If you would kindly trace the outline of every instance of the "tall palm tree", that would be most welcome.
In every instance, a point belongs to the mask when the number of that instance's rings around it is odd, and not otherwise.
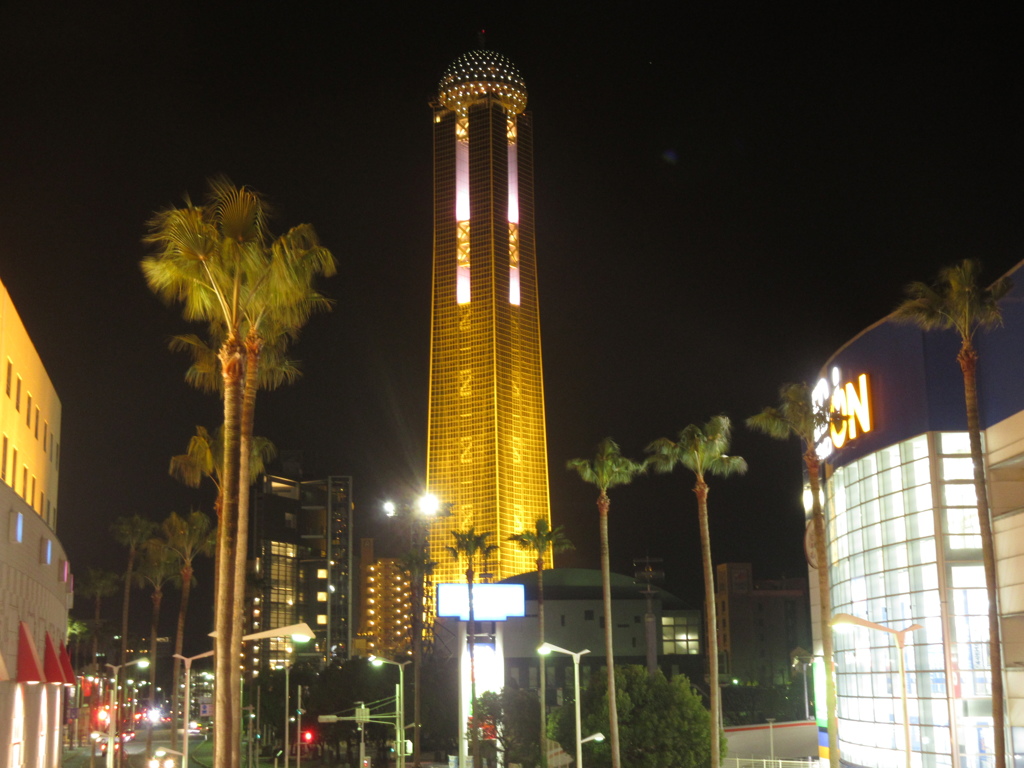
[[[414,697],[413,728],[413,764],[418,768],[420,762],[421,678],[421,670],[423,654],[423,637],[424,631],[423,622],[426,609],[424,597],[424,586],[426,578],[432,575],[436,563],[431,561],[428,554],[423,546],[415,546],[400,559],[399,568],[410,576],[412,597],[412,637],[411,641],[414,665],[413,672]]]
[[[488,543],[488,539],[492,536],[492,532],[477,533],[472,525],[467,531],[451,531],[455,541],[454,546],[446,547],[446,551],[459,563],[465,557],[469,610],[469,635],[468,644],[470,660],[471,705],[471,751],[474,768],[480,768],[480,760],[478,740],[475,663],[475,640],[476,632],[474,598],[474,582],[477,559],[485,561],[498,549],[497,545]]]
[[[178,684],[186,618],[191,589],[194,582],[194,559],[200,555],[209,556],[214,550],[216,533],[210,518],[199,510],[192,510],[186,518],[172,512],[160,525],[165,548],[171,553],[179,570],[175,579],[181,590],[172,669],[172,718],[177,716],[179,702],[179,688]],[[177,748],[177,727],[171,727],[171,748]],[[188,727],[186,711],[184,729]]]
[[[942,269],[934,286],[919,282],[911,283],[906,290],[908,298],[894,311],[893,319],[915,324],[925,330],[954,329],[962,341],[957,356],[963,377],[966,412],[982,545],[982,555],[988,596],[989,642],[991,668],[995,764],[1001,768],[1006,760],[1003,671],[1000,636],[997,580],[991,514],[988,499],[981,439],[981,427],[977,389],[977,370],[978,352],[974,342],[976,332],[1003,324],[999,302],[1011,289],[1013,283],[1005,276],[986,288],[980,285],[981,266],[978,261],[967,259],[956,265]]]
[[[124,576],[124,590],[123,595],[120,650],[117,662],[123,666],[126,660],[129,607],[133,573],[137,554],[142,544],[154,535],[156,528],[155,523],[137,514],[127,517],[118,517],[111,527],[111,532],[117,542],[128,549],[128,560]]]
[[[657,472],[668,473],[680,464],[694,473],[696,481],[693,491],[697,498],[705,588],[705,605],[709,656],[711,744],[711,767],[716,768],[720,765],[720,736],[721,730],[719,696],[717,624],[713,568],[710,541],[707,500],[709,488],[705,478],[707,474],[725,477],[746,472],[747,464],[741,457],[728,455],[731,439],[731,423],[727,416],[719,415],[710,419],[703,427],[691,424],[680,432],[676,441],[662,437],[648,445],[649,463]]]
[[[150,629],[149,670],[150,674],[149,689],[150,694],[149,703],[151,709],[155,703],[157,655],[157,639],[159,635],[159,620],[163,596],[163,589],[174,577],[178,569],[174,554],[168,550],[164,542],[156,538],[147,541],[142,548],[143,556],[136,574],[136,581],[142,586],[148,586],[151,591],[152,608]],[[152,724],[147,730],[146,754],[152,754]]]
[[[171,457],[168,474],[191,488],[198,488],[204,478],[213,483],[217,495],[213,506],[218,517],[221,503],[221,472],[223,468],[223,429],[219,428],[212,433],[206,427],[196,426],[196,433],[191,437],[185,453]],[[265,472],[267,464],[276,456],[276,448],[270,440],[264,437],[255,436],[252,440],[249,467],[249,479],[252,483]]]
[[[250,418],[243,413],[244,387],[249,367],[247,341],[252,333],[262,333],[269,325],[289,333],[302,326],[299,320],[323,304],[308,283],[314,274],[329,274],[334,268],[333,257],[317,243],[312,228],[305,224],[272,241],[267,228],[267,210],[261,195],[247,187],[237,187],[225,178],[211,179],[208,203],[199,207],[186,199],[184,207],[165,210],[150,220],[147,240],[157,251],[142,261],[142,268],[150,288],[167,301],[183,301],[185,318],[210,324],[221,342],[218,352],[224,407],[224,457],[220,491],[222,500],[217,545],[215,627],[217,631],[215,662],[217,684],[215,692],[215,768],[238,765],[237,726],[241,713],[239,666],[233,661],[241,645],[247,526],[247,487],[245,480],[249,464],[242,454],[252,449],[242,444]]]
[[[94,669],[99,670],[98,651],[98,641],[101,616],[102,600],[116,593],[120,579],[116,573],[90,567],[75,591],[82,596],[93,601],[94,615],[91,628],[92,640],[91,656]]]
[[[510,536],[508,540],[517,544],[521,550],[533,552],[536,557],[538,592],[539,646],[545,643],[545,622],[543,576],[545,559],[550,555],[574,549],[574,545],[565,534],[561,525],[552,529],[546,517],[537,517],[533,531],[527,529]],[[539,691],[540,701],[540,767],[547,768],[547,752],[544,746],[544,735],[546,731],[546,665],[544,657],[540,657]]]
[[[817,452],[819,435],[825,435],[832,419],[827,405],[815,406],[810,386],[803,382],[786,384],[781,387],[778,407],[766,407],[762,412],[746,420],[747,427],[784,441],[796,436],[801,442],[803,451],[802,456],[811,492],[811,529],[813,561],[811,565],[817,572],[819,599],[819,620],[821,628],[826,694],[826,714],[831,768],[839,768],[839,756],[837,732],[836,693],[833,654],[833,635],[829,630],[832,614],[825,523],[821,500],[821,461]]]
[[[644,465],[623,456],[619,447],[611,438],[606,438],[599,443],[594,460],[574,459],[567,462],[567,469],[577,472],[583,481],[597,486],[599,490],[597,505],[599,513],[600,538],[604,615],[609,716],[609,734],[612,768],[620,768],[620,754],[614,666],[613,627],[610,578],[610,562],[608,532],[608,516],[610,508],[610,499],[607,492],[610,488],[631,483],[636,476],[644,472]]]
[[[267,227],[263,201],[256,192],[246,187],[238,188],[223,178],[212,181],[209,203],[199,207],[186,198],[184,207],[164,210],[149,221],[149,232],[144,241],[156,247],[156,253],[145,258],[141,265],[149,287],[168,302],[183,301],[185,319],[211,324],[221,329],[224,339],[217,353],[223,382],[224,424],[224,468],[221,474],[221,511],[216,556],[215,640],[215,768],[227,768],[232,765],[230,745],[237,738],[235,711],[240,702],[233,680],[237,675],[237,649],[232,642],[235,614],[241,611],[241,602],[233,591],[234,556],[238,548],[238,495],[241,392],[244,349],[241,338],[248,282],[264,262]]]

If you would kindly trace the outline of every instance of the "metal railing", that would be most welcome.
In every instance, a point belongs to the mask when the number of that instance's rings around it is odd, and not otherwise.
[[[817,765],[817,760],[805,759],[796,760],[792,759],[748,758],[729,757],[721,761],[721,768],[808,768]]]

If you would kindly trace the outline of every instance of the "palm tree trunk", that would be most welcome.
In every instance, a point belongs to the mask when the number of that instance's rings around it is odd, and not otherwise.
[[[812,445],[804,455],[812,497],[812,531],[816,563],[812,564],[817,573],[819,597],[819,621],[821,633],[826,695],[826,717],[830,768],[839,768],[837,698],[834,665],[834,655],[831,600],[828,568],[829,564],[825,524],[820,495],[820,462]]]
[[[242,607],[245,601],[248,542],[251,452],[259,368],[260,342],[250,333],[246,340],[245,370],[242,391],[240,419],[236,548],[233,567],[233,593],[235,610],[232,647],[239,650],[243,645],[245,611]],[[237,663],[232,666],[232,689],[234,693],[233,722],[239,725],[242,721],[241,668]],[[240,738],[234,738],[231,745],[232,753],[231,766],[240,765]]]
[[[993,528],[986,487],[984,460],[980,435],[981,431],[976,378],[977,353],[969,339],[965,339],[957,356],[963,375],[969,436],[982,545],[982,556],[989,603],[988,608],[992,703],[995,765],[1000,768],[1006,765],[1005,727],[1004,720],[1004,695],[996,566]]]
[[[708,485],[699,477],[694,490],[698,504],[703,572],[705,584],[705,603],[709,665],[710,720],[711,752],[711,768],[718,768],[720,764],[720,713],[721,709],[720,698],[717,627],[717,622],[713,567],[712,563],[707,505]]]
[[[422,573],[414,573],[412,575],[413,586],[412,645],[414,663],[413,676],[414,693],[413,734],[413,762],[414,768],[419,768],[420,764],[421,673],[422,655],[423,617],[423,598],[424,590]]]
[[[128,561],[124,578],[124,586],[122,612],[121,635],[119,659],[118,663],[123,666],[126,662],[128,621],[129,611],[131,583],[136,552],[135,547],[130,547]]]
[[[232,744],[236,739],[238,726],[234,716],[238,694],[232,680],[237,680],[238,673],[236,636],[234,630],[236,613],[241,613],[241,606],[236,606],[234,592],[234,565],[238,541],[239,423],[241,404],[241,350],[236,338],[231,338],[223,345],[220,355],[222,374],[224,381],[224,469],[222,477],[222,491],[223,497],[218,535],[215,623],[215,687],[214,710],[215,733],[214,746],[214,768],[237,768],[237,750],[232,751]]]
[[[608,519],[610,500],[603,489],[598,500],[600,535],[600,544],[606,654],[608,707],[609,713],[609,734],[612,768],[620,768],[620,754],[616,694],[613,641],[613,624],[610,579],[610,562],[608,532]]]
[[[162,589],[154,588],[151,598],[153,607],[152,611],[150,633],[150,661],[149,670],[150,674],[149,691],[149,709],[152,710],[155,705],[157,655],[157,644],[159,617],[162,601]],[[149,724],[147,730],[146,755],[152,754],[153,727],[152,719],[149,719]],[[108,745],[108,749],[112,749],[113,745]]]
[[[182,591],[178,615],[172,671],[172,709],[171,748],[177,750],[177,734],[176,719],[180,700],[179,693],[179,679],[181,663],[180,655],[182,655],[184,630],[193,574],[193,569],[187,564],[181,569]],[[189,714],[188,709],[188,702],[185,702],[185,709],[182,716],[183,726],[183,738],[187,738]]]
[[[98,639],[100,623],[101,605],[101,598],[98,593],[95,598],[94,607],[94,619],[92,631],[92,641],[91,645],[92,663],[95,671],[99,672],[98,655]]]
[[[470,660],[471,701],[470,706],[471,725],[470,730],[470,743],[473,768],[481,768],[479,757],[479,744],[476,714],[476,687],[475,664],[475,640],[476,632],[474,602],[473,592],[474,572],[471,564],[466,573],[468,588],[469,612],[469,634],[468,645]]]
[[[547,768],[547,754],[545,742],[546,722],[546,655],[538,654],[540,666],[539,675],[540,723],[539,742],[540,757],[539,755],[539,768]],[[543,552],[539,552],[539,556],[536,561],[538,580],[538,608],[539,630],[539,646],[543,646],[545,639],[545,624],[543,578]],[[574,695],[579,696],[578,690]]]

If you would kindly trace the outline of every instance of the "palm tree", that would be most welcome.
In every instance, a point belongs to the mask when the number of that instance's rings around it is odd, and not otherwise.
[[[151,616],[149,661],[150,681],[149,685],[150,697],[149,703],[151,709],[155,703],[157,655],[157,639],[159,635],[159,619],[165,585],[174,578],[178,569],[174,555],[160,539],[153,538],[147,541],[142,547],[143,557],[135,577],[140,586],[148,586],[151,590],[152,611]],[[146,754],[152,754],[152,724],[147,733]]]
[[[141,545],[155,534],[156,524],[137,514],[127,517],[119,517],[111,527],[111,532],[117,542],[128,549],[128,561],[124,577],[124,591],[123,596],[119,664],[123,666],[126,660],[128,623],[132,578],[137,554]]]
[[[94,614],[91,628],[92,638],[92,646],[91,650],[92,664],[95,670],[99,670],[98,651],[98,638],[101,621],[100,617],[103,598],[109,597],[116,593],[120,579],[116,573],[90,567],[76,590],[82,597],[93,600]]]
[[[816,406],[813,402],[811,389],[805,382],[784,384],[781,388],[778,407],[767,407],[760,413],[747,419],[747,426],[776,439],[785,440],[795,436],[801,441],[803,452],[802,456],[811,492],[811,531],[814,559],[811,565],[817,572],[819,597],[819,610],[825,674],[827,722],[831,768],[838,768],[839,756],[837,732],[836,695],[833,661],[833,636],[829,630],[832,614],[827,555],[826,530],[820,495],[821,461],[817,452],[819,435],[825,435],[832,419],[827,405]]]
[[[973,341],[976,331],[1002,325],[1002,314],[998,303],[1013,287],[1010,278],[1002,277],[986,289],[979,284],[981,266],[978,261],[966,259],[954,266],[942,269],[934,286],[919,282],[911,283],[906,290],[908,297],[893,313],[895,321],[913,323],[925,330],[954,329],[962,340],[957,357],[963,376],[966,411],[982,545],[982,555],[988,596],[989,642],[991,669],[995,765],[1004,767],[1006,756],[1004,713],[1004,693],[998,605],[997,580],[991,514],[988,500],[981,440],[981,428],[977,388],[977,369],[978,353]]]
[[[238,188],[225,178],[211,179],[209,202],[201,207],[186,199],[184,207],[161,211],[149,223],[150,233],[144,240],[158,249],[141,264],[150,288],[168,301],[183,301],[185,318],[210,324],[221,343],[218,352],[224,407],[224,457],[220,491],[222,500],[217,544],[215,628],[217,632],[215,661],[217,684],[215,695],[215,768],[225,768],[238,763],[236,728],[241,715],[240,670],[233,658],[241,646],[247,526],[247,486],[242,472],[248,473],[246,430],[251,428],[251,417],[243,412],[244,387],[249,369],[247,342],[253,333],[261,334],[269,327],[291,333],[303,325],[299,320],[324,303],[309,287],[313,274],[333,272],[333,257],[317,243],[312,228],[305,224],[272,242],[267,229],[267,212],[262,197],[249,187]]]
[[[215,768],[227,768],[231,763],[230,745],[236,738],[235,704],[240,704],[232,679],[237,676],[236,647],[232,644],[235,614],[240,612],[241,600],[233,591],[234,555],[238,548],[238,495],[241,392],[243,365],[242,326],[251,273],[263,266],[266,236],[266,218],[261,197],[248,187],[238,188],[224,179],[212,180],[209,204],[198,207],[186,198],[184,207],[164,210],[149,221],[149,233],[144,240],[157,247],[157,253],[144,259],[141,265],[149,287],[168,302],[183,301],[186,319],[208,323],[222,329],[223,339],[218,355],[223,385],[224,421],[224,468],[221,474],[221,517],[218,533],[216,564],[215,631],[215,752]]]
[[[200,555],[209,556],[214,550],[216,533],[209,517],[200,511],[194,510],[185,518],[172,511],[161,525],[164,546],[172,555],[179,569],[176,579],[181,589],[181,598],[178,615],[172,671],[172,718],[178,713],[179,695],[179,677],[185,624],[191,589],[194,582],[194,559]],[[177,727],[171,727],[171,748],[177,748]],[[186,711],[184,726],[187,734],[188,723]]]
[[[619,736],[614,665],[613,634],[610,576],[610,562],[608,532],[608,517],[610,502],[607,492],[610,488],[628,484],[639,474],[644,473],[644,465],[622,456],[619,446],[609,437],[599,442],[594,460],[574,459],[567,462],[567,469],[576,471],[583,481],[597,486],[599,490],[597,505],[599,513],[600,538],[607,674],[608,680],[609,734],[612,768],[620,768]]]
[[[477,533],[474,526],[463,532],[451,531],[456,545],[446,547],[447,552],[459,563],[465,557],[467,567],[465,572],[468,588],[469,624],[469,639],[468,644],[470,660],[471,705],[471,751],[474,768],[480,768],[478,741],[478,727],[476,717],[475,639],[476,633],[474,601],[474,578],[476,573],[475,566],[478,558],[485,561],[498,549],[497,545],[488,543],[488,539],[492,536],[492,532]]]
[[[727,416],[719,415],[710,419],[703,427],[690,424],[679,433],[677,441],[661,438],[651,443],[647,448],[649,464],[659,473],[670,472],[679,464],[695,473],[696,481],[693,491],[697,498],[705,588],[705,603],[709,658],[711,743],[711,767],[716,768],[720,765],[720,736],[721,730],[719,696],[717,625],[713,568],[711,554],[707,501],[709,488],[704,477],[709,474],[723,477],[746,473],[747,463],[740,457],[727,455],[731,440],[731,423]]]
[[[173,456],[170,461],[169,474],[173,477],[191,488],[198,488],[204,478],[213,482],[217,494],[214,504],[215,513],[219,516],[222,495],[221,488],[221,472],[223,468],[223,428],[218,428],[212,435],[206,427],[196,426],[196,432],[190,440],[185,454]],[[249,480],[253,482],[266,471],[266,466],[276,455],[276,447],[268,438],[258,436],[253,438],[249,464],[250,468]]]
[[[543,579],[544,563],[549,553],[553,554],[574,549],[574,545],[565,534],[562,525],[552,529],[546,517],[538,517],[533,530],[526,529],[509,537],[509,541],[516,543],[521,550],[534,552],[536,556],[538,591],[539,647],[545,643],[545,624]],[[540,767],[547,768],[547,754],[544,744],[544,735],[546,731],[546,662],[541,656],[540,661],[539,688],[540,694]]]
[[[413,673],[414,696],[413,731],[413,763],[417,768],[420,764],[421,677],[421,670],[423,654],[423,621],[426,608],[424,604],[424,585],[426,578],[432,575],[436,563],[430,560],[428,554],[423,547],[417,546],[405,554],[399,561],[399,566],[402,571],[409,574],[411,582],[412,600],[412,648],[414,664]]]

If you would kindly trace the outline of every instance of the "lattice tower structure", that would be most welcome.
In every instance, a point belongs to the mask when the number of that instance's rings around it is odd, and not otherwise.
[[[490,50],[474,50],[452,63],[440,81],[438,101],[432,104],[434,127],[434,209],[433,288],[427,486],[451,513],[430,523],[430,558],[437,563],[431,582],[465,582],[466,561],[456,561],[445,549],[454,544],[452,531],[492,532],[489,542],[500,548],[487,562],[475,562],[476,572],[493,581],[536,569],[535,555],[507,542],[509,535],[533,528],[538,517],[550,518],[535,236],[532,125],[526,106],[526,86],[510,60]]]

